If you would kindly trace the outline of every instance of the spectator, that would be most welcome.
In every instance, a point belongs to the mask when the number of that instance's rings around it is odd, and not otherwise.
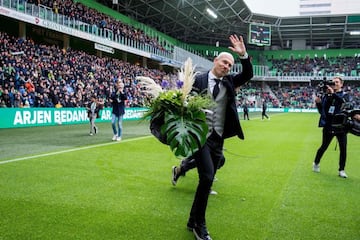
[[[127,100],[127,96],[124,92],[124,84],[120,79],[116,82],[116,86],[113,93],[112,93],[110,101],[111,101],[112,105],[112,121],[111,119],[113,132],[114,135],[112,139],[114,141],[121,141],[122,139],[122,130],[123,132],[122,125],[123,117],[125,113],[125,101]]]

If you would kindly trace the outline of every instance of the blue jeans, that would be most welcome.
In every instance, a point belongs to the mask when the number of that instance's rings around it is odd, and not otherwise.
[[[112,121],[111,119],[112,124],[113,134],[117,136],[117,137],[121,137],[122,135],[122,125],[123,115],[117,116],[114,114],[112,114]]]

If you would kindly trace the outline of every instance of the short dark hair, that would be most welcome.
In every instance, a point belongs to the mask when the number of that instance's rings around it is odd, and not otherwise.
[[[342,83],[343,81],[343,80],[341,76],[335,76],[334,79],[336,78],[340,80]]]

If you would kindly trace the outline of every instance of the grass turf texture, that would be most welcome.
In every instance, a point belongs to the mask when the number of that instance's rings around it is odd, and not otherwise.
[[[147,122],[124,122],[123,142],[111,143],[112,133],[110,123],[99,124],[99,135],[88,136],[88,125],[59,126],[21,129],[0,129],[0,151],[0,239],[193,239],[193,233],[186,231],[186,223],[197,183],[197,171],[191,171],[173,187],[170,182],[171,166],[179,163],[167,147],[149,135]],[[335,150],[335,140],[331,143],[321,162],[321,174],[313,173],[311,169],[313,159],[321,140],[321,129],[317,128],[318,114],[294,114],[271,114],[271,120],[260,121],[259,115],[251,115],[251,121],[241,121],[245,132],[245,142],[232,137],[225,142],[226,165],[219,170],[213,187],[219,194],[210,196],[207,213],[207,224],[213,239],[332,239],[351,240],[360,238],[360,209],[358,205],[360,194],[359,184],[360,180],[359,143],[360,139],[352,135],[348,136],[348,160],[346,170],[350,178],[341,180],[337,175],[339,149]],[[38,158],[33,155],[48,153]],[[18,161],[6,162],[14,159]]]

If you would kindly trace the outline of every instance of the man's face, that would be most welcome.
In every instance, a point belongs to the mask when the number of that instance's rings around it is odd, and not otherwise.
[[[119,89],[123,89],[124,88],[124,84],[121,82],[117,82],[117,88]]]
[[[213,73],[214,75],[219,78],[223,77],[228,74],[234,63],[233,59],[231,57],[224,55],[214,59]]]
[[[354,120],[360,121],[360,114],[355,114],[353,117]]]
[[[333,78],[333,80],[332,80],[335,85],[331,87],[336,91],[339,90],[343,87],[343,82],[338,78]]]

